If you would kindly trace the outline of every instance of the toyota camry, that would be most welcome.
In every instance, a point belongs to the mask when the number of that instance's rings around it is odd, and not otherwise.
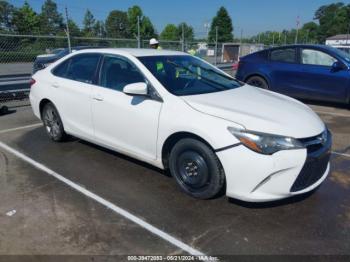
[[[48,135],[54,141],[59,142],[71,135],[130,156],[163,169],[168,169],[181,189],[193,197],[204,199],[212,198],[225,190],[226,196],[252,202],[259,202],[276,200],[311,191],[320,185],[328,175],[330,167],[331,134],[317,115],[307,106],[289,97],[269,91],[250,86],[239,81],[201,59],[181,52],[161,50],[135,49],[88,49],[68,55],[35,74],[31,82],[30,100],[35,115],[42,120]]]

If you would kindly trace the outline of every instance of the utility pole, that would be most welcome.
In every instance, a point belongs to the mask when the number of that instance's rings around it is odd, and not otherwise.
[[[261,39],[261,34],[259,32],[258,37],[258,42],[260,45]]]
[[[278,43],[280,46],[281,42],[281,32],[279,32]]]
[[[206,36],[208,39],[210,24],[207,22],[205,22],[204,25],[204,27],[206,31]]]
[[[66,24],[66,32],[68,43],[68,48],[70,54],[71,52],[71,47],[70,34],[69,27],[68,22],[69,24],[68,12],[67,5],[65,8]]]
[[[274,46],[275,40],[275,35],[273,31],[272,35],[273,33],[273,36],[272,39],[273,37],[272,46]]]
[[[240,43],[241,44],[242,44],[243,36],[243,29],[241,29]]]
[[[284,37],[284,45],[288,44],[287,43],[287,32],[285,32]]]
[[[349,40],[350,26],[350,21],[349,23],[347,33],[346,41],[345,45],[349,45]]]
[[[299,30],[300,18],[298,15],[297,20],[297,24],[296,22],[297,25],[295,39],[295,44],[299,43],[298,42],[298,36]]]
[[[138,46],[139,50],[141,48],[141,44],[140,31],[140,16],[137,16],[137,36]]]
[[[182,52],[185,52],[185,35],[184,28],[184,24],[182,24]]]
[[[297,27],[295,38],[295,44],[299,43],[298,42],[298,31],[299,31]]]
[[[217,65],[217,61],[218,49],[218,26],[215,27],[216,32],[215,41],[215,65]]]

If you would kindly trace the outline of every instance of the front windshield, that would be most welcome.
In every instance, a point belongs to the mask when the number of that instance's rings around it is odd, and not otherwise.
[[[54,55],[58,54],[64,50],[64,48],[57,48],[59,49],[54,49],[49,53],[54,54],[56,54]]]
[[[339,56],[346,60],[346,62],[350,63],[350,54],[344,50],[336,48],[334,48],[334,52]]]
[[[195,57],[186,55],[181,56],[155,56],[137,57],[147,68],[162,84],[168,91],[175,95],[180,96],[203,94],[228,90],[237,88],[241,86],[241,83],[231,77],[226,75],[219,70]]]

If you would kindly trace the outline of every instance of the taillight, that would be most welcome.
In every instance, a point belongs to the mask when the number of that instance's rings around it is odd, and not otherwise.
[[[31,88],[36,82],[36,80],[32,78],[31,78],[29,82]]]

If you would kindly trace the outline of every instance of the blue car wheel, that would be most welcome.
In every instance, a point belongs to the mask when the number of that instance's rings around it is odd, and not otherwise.
[[[247,84],[264,89],[269,89],[269,87],[267,81],[263,78],[259,76],[253,76],[249,78],[248,79],[246,82]]]

